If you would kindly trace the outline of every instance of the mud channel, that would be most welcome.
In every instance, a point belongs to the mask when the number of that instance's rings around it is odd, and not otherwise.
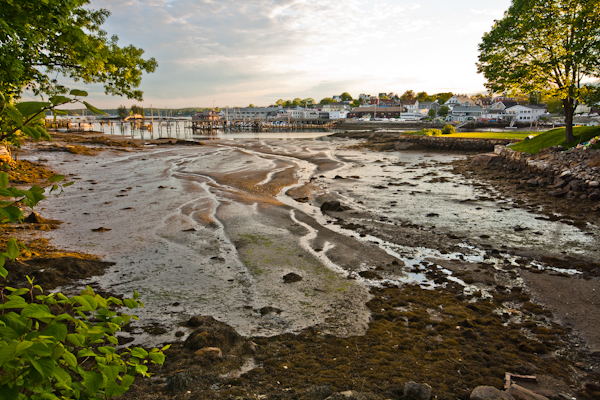
[[[501,388],[505,372],[539,374],[538,392],[551,396],[594,393],[584,384],[597,380],[600,340],[600,293],[598,261],[598,225],[591,222],[574,224],[562,218],[549,218],[542,208],[526,207],[474,175],[456,173],[456,163],[465,162],[466,155],[428,152],[376,152],[361,148],[361,141],[325,138],[298,140],[253,139],[208,141],[205,146],[146,146],[128,151],[103,150],[93,156],[54,151],[24,150],[20,158],[44,162],[77,182],[58,197],[50,197],[40,208],[43,216],[64,222],[60,228],[42,234],[58,247],[88,252],[112,264],[103,275],[60,288],[67,292],[87,283],[109,293],[129,295],[138,290],[146,307],[137,313],[141,319],[124,335],[144,347],[175,343],[165,367],[154,381],[135,387],[130,398],[164,398],[226,397],[325,398],[327,393],[351,390],[385,398],[399,397],[407,379],[430,384],[439,398],[464,398],[476,385],[487,384]],[[187,323],[193,316],[209,316],[234,328],[240,338],[222,360],[206,360],[189,345],[196,325]]]

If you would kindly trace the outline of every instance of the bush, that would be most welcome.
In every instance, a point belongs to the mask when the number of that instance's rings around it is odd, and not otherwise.
[[[440,136],[442,135],[442,131],[438,129],[424,129],[423,131],[425,135],[430,136]]]
[[[445,134],[452,134],[456,133],[456,130],[454,126],[449,124],[446,124],[442,130],[442,133]]]

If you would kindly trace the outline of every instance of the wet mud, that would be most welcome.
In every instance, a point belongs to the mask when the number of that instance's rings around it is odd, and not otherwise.
[[[400,398],[403,385],[410,380],[430,384],[438,399],[465,398],[479,384],[502,388],[505,372],[538,376],[538,384],[531,389],[553,398],[562,394],[593,398],[598,377],[600,340],[594,327],[600,322],[598,294],[598,226],[592,219],[578,224],[571,215],[552,217],[536,204],[527,205],[469,170],[465,155],[420,152],[374,152],[357,141],[328,140],[270,140],[214,141],[205,146],[142,146],[126,153],[107,148],[92,158],[65,152],[25,153],[21,156],[34,162],[43,156],[52,168],[60,169],[77,182],[65,193],[44,203],[43,216],[65,222],[59,229],[42,233],[59,247],[86,251],[114,264],[103,275],[71,285],[89,284],[118,295],[139,291],[146,307],[140,314],[140,322],[127,331],[134,343],[152,346],[168,342],[174,343],[155,379],[138,382],[127,398],[323,398],[348,390],[375,398]],[[218,337],[231,327],[238,336],[220,344],[218,339],[198,345],[198,338]],[[227,325],[194,326],[188,322],[199,316],[210,317]],[[325,211],[325,204],[339,202],[338,211]]]

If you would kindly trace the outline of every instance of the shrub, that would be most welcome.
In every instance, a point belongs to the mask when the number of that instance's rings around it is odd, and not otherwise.
[[[452,134],[456,133],[456,130],[454,126],[449,124],[446,124],[442,130],[442,133],[445,134]]]

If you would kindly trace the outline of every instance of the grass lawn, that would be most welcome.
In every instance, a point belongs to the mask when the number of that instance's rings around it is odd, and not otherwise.
[[[565,127],[551,130],[540,134],[530,140],[522,141],[510,147],[514,150],[535,154],[539,152],[539,150],[548,147],[561,145],[565,147],[570,148],[586,142],[592,138],[600,135],[600,127],[574,127],[573,132],[575,140],[569,143],[565,143]],[[600,148],[598,144],[591,148]]]
[[[540,132],[512,132],[508,131],[506,132],[460,132],[452,134],[445,135],[443,136],[450,137],[475,138],[500,139],[509,139],[522,140],[531,134],[536,135]]]

